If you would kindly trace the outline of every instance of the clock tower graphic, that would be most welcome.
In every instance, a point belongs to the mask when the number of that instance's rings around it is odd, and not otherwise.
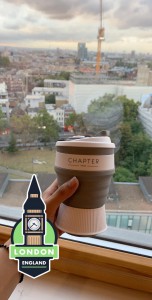
[[[22,219],[18,220],[13,229],[11,235],[11,244],[9,248],[9,258],[12,259],[18,260],[18,271],[24,273],[30,277],[35,278],[50,271],[50,260],[59,259],[59,247],[57,244],[57,234],[56,230],[54,226],[47,218],[45,211],[45,204],[41,196],[41,192],[37,178],[33,173],[27,193],[26,201],[23,204],[23,208]]]
[[[23,227],[24,243],[27,245],[44,245],[45,227],[46,216],[45,211],[45,205],[40,195],[40,190],[35,174],[33,177],[27,193],[28,197],[25,202],[23,206],[24,211],[23,218]]]

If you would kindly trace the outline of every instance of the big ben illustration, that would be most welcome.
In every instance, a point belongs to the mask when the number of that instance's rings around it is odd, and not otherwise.
[[[35,175],[33,175],[27,194],[27,198],[25,202],[23,207],[24,211],[23,218],[23,226],[24,244],[27,245],[44,245],[45,227],[46,216],[45,211],[45,205],[41,197],[41,194],[37,179]]]
[[[35,278],[50,271],[50,260],[59,259],[59,247],[57,244],[57,233],[55,228],[53,224],[47,219],[45,211],[45,204],[41,196],[41,190],[38,183],[37,176],[33,174],[28,188],[26,200],[23,204],[23,211],[22,218],[18,220],[14,226],[11,235],[11,244],[9,248],[9,258],[14,259],[18,261],[18,271],[23,273],[27,275],[32,278]]]

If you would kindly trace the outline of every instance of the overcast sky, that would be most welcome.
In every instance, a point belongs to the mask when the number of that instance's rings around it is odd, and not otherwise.
[[[89,50],[96,50],[97,46],[97,33],[100,22],[100,0],[94,0],[46,0],[0,0],[0,45],[27,47],[55,48],[57,47],[62,48],[77,49],[77,42],[86,42],[87,46]],[[152,53],[152,0],[103,0],[103,25],[105,28],[105,41],[102,46],[102,51],[130,51],[134,50],[138,52],[148,52]]]

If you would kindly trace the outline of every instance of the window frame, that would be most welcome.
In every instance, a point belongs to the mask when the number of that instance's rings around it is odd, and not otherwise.
[[[59,247],[59,260],[51,261],[51,268],[65,273],[70,273],[78,276],[82,276],[88,278],[101,281],[119,286],[147,292],[152,294],[152,259],[150,258],[133,254],[105,248],[102,247],[92,246],[78,242],[63,239],[59,237],[58,241]],[[0,243],[5,242],[10,236],[12,228],[4,225],[0,225]]]
[[[109,226],[108,226],[107,230],[101,233],[91,237],[85,237],[70,235],[66,233],[63,234],[62,237],[64,239],[75,241],[86,244],[94,245],[100,247],[109,248],[114,250],[118,250],[139,255],[150,257],[152,257],[152,235],[150,234],[142,233],[131,230]],[[0,214],[0,225],[4,225],[9,227],[13,227],[18,220],[20,218],[14,217],[10,217],[8,218],[5,214],[3,214],[2,219]]]

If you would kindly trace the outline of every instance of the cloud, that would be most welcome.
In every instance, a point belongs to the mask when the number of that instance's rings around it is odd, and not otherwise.
[[[79,41],[83,41],[95,45],[94,49],[96,49],[97,37],[97,31],[99,26],[100,0],[70,0],[72,1],[59,0],[0,0],[0,42],[22,42],[26,41],[28,47],[28,40],[32,45],[32,40],[34,45],[40,41],[42,45],[45,41],[49,41],[53,43],[64,41],[68,48],[68,43],[76,43]],[[151,16],[152,6],[152,0],[103,0],[103,24],[105,28],[105,39],[104,48],[111,43],[117,45],[126,41],[124,48],[129,40],[130,45],[127,47],[135,47],[134,44],[136,40],[142,39],[143,44],[149,41],[152,35],[152,20]]]
[[[17,5],[18,7],[22,5],[26,5],[34,10],[38,11],[42,14],[46,16],[51,19],[62,20],[69,20],[79,16],[93,18],[99,18],[100,6],[100,0],[84,0],[86,1],[78,0],[73,0],[69,1],[65,0],[44,0],[46,1],[38,0],[4,0],[6,2]],[[119,29],[125,29],[135,27],[148,27],[152,26],[151,16],[152,6],[152,0],[119,0],[115,1],[111,0],[103,0],[103,19],[110,17],[109,22],[117,25]]]
[[[99,15],[100,7],[100,1],[98,0],[93,0],[95,1],[89,0],[84,0],[86,1],[78,0],[74,0],[70,1],[64,0],[44,0],[46,1],[38,0],[32,0],[34,1],[28,0],[5,0],[8,2],[12,4],[16,4],[17,6],[22,5],[27,5],[36,10],[40,11],[40,12],[45,14],[49,17],[55,19],[71,19],[78,16],[83,15],[90,15],[95,16]],[[108,0],[110,1],[104,1],[103,5],[103,9],[105,13],[106,12],[109,11],[112,7],[113,0]]]
[[[151,16],[152,6],[152,1],[150,0],[133,0],[135,1],[130,0],[126,1],[127,0],[121,0],[119,4],[119,7],[115,10],[114,14],[114,18],[119,29],[126,29],[130,28],[137,27],[143,28],[152,27],[152,20]]]

